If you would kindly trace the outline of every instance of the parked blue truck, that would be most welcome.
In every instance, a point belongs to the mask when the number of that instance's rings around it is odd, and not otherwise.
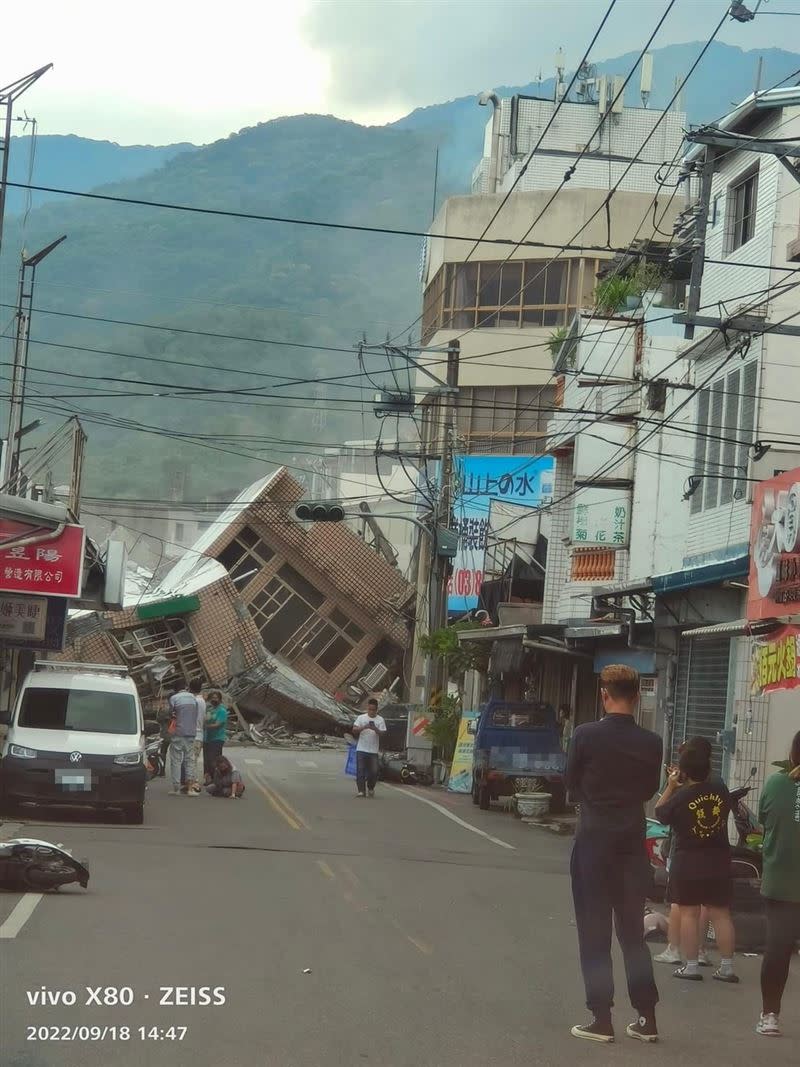
[[[492,800],[522,792],[549,792],[551,796],[551,810],[555,812],[563,810],[565,803],[564,773],[566,758],[563,751],[556,712],[553,706],[544,702],[513,702],[491,700],[481,707],[475,735],[472,792],[473,802],[485,810],[489,808]]]

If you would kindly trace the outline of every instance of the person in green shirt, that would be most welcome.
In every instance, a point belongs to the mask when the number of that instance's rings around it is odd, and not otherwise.
[[[213,690],[208,693],[203,746],[205,784],[209,783],[213,777],[215,764],[222,754],[224,743],[226,739],[226,728],[228,716],[228,712],[223,703],[223,694],[217,690]]]
[[[758,818],[764,828],[762,890],[766,905],[767,925],[766,947],[761,968],[762,1012],[755,1032],[767,1036],[781,1036],[779,1018],[783,993],[787,982],[792,954],[800,937],[800,731],[792,740],[788,770],[770,776],[762,791]]]

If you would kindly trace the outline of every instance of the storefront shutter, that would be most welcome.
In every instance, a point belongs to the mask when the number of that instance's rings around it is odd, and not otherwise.
[[[725,727],[727,710],[730,651],[730,637],[713,640],[683,638],[680,645],[676,683],[675,716],[673,734],[673,759],[677,759],[677,747],[686,738],[701,735],[713,744],[713,770],[722,775],[722,749],[715,736]]]

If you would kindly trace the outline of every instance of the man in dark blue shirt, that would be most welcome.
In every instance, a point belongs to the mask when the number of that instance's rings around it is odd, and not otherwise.
[[[633,668],[611,664],[600,673],[600,686],[605,715],[602,720],[577,727],[569,748],[565,776],[567,791],[580,810],[571,863],[572,886],[587,1006],[595,1018],[590,1025],[572,1027],[573,1037],[609,1043],[615,1039],[611,1017],[614,990],[611,954],[612,916],[624,958],[630,1000],[639,1018],[625,1030],[630,1037],[647,1042],[657,1041],[655,1006],[658,1000],[650,953],[644,941],[644,908],[650,873],[646,851],[644,804],[659,790],[662,765],[662,742],[659,736],[638,726],[634,718],[639,700],[639,676]]]

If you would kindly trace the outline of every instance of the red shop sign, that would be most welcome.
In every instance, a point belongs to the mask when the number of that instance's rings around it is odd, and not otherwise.
[[[752,511],[750,549],[751,554],[747,614],[750,621],[790,616],[800,614],[800,467],[759,483],[755,488]]]
[[[0,547],[0,591],[58,597],[78,598],[81,594],[85,538],[84,527],[76,525],[67,525],[58,537],[9,548]],[[26,536],[24,531],[17,536]]]

